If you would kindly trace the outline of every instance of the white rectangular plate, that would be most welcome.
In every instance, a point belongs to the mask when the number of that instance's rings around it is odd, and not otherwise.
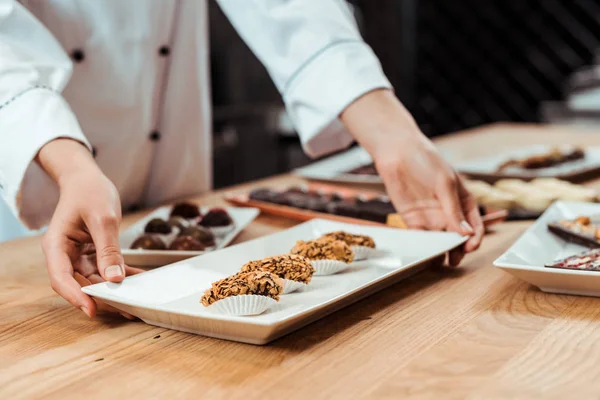
[[[539,177],[549,177],[560,178],[569,180],[575,178],[580,174],[598,169],[600,168],[600,148],[590,147],[585,149],[586,155],[584,159],[566,163],[552,167],[533,170],[528,170],[516,167],[510,167],[498,173],[497,168],[503,163],[511,159],[520,159],[538,154],[546,153],[552,150],[553,146],[543,145],[535,145],[513,150],[492,156],[454,164],[458,171],[474,178],[485,180],[491,182],[499,179],[508,178],[516,178],[531,179]],[[572,146],[564,146],[565,149]]]
[[[379,176],[354,174],[348,172],[359,167],[371,164],[373,161],[370,155],[361,147],[355,147],[348,150],[298,169],[294,169],[294,174],[301,177],[312,180],[347,183],[364,184],[383,184],[382,180]],[[450,161],[452,155],[448,151],[440,150],[440,152],[444,158]]]
[[[172,206],[166,206],[157,209],[131,226],[120,234],[120,242],[121,250],[127,265],[133,266],[154,267],[161,266],[200,255],[206,253],[205,251],[181,251],[159,250],[134,250],[130,249],[132,242],[143,234],[145,226],[151,219],[156,218],[168,219]],[[260,211],[256,208],[242,208],[228,207],[227,210],[234,222],[235,226],[233,230],[225,236],[221,238],[217,237],[216,244],[216,249],[220,249],[226,246],[247,226],[257,217]],[[207,207],[201,207],[202,213],[205,213],[210,209]]]
[[[464,243],[466,239],[454,233],[401,230],[383,227],[369,227],[315,219],[287,230],[134,276],[126,278],[121,284],[103,283],[85,287],[83,291],[121,310],[136,316],[149,324],[212,337],[254,344],[265,344],[394,283],[424,267],[427,262]],[[217,314],[206,309],[199,301],[204,291],[215,281],[235,273],[248,261],[289,252],[297,240],[307,240],[317,238],[326,232],[341,230],[373,236],[378,248],[378,257],[364,261],[353,263],[349,269],[335,275],[314,277],[310,284],[299,292],[283,295],[278,304],[261,315],[248,317],[235,317]]]
[[[361,147],[355,147],[344,152],[295,170],[293,174],[309,179],[314,180],[334,182],[353,183],[368,183],[381,184],[383,180],[378,176],[354,174],[347,173],[356,168],[370,164],[373,162],[369,154]]]
[[[600,272],[547,268],[543,265],[581,252],[588,249],[579,245],[567,242],[550,232],[546,227],[549,222],[564,219],[572,219],[582,215],[600,215],[600,204],[590,203],[556,202],[501,256],[494,262],[495,266],[538,287],[545,292],[594,296],[600,296]]]

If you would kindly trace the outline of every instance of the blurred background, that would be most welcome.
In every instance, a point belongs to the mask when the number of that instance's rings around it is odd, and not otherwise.
[[[492,1],[466,0],[451,2],[440,0],[351,0],[363,36],[379,57],[386,73],[397,93],[427,135],[432,137],[499,121],[593,124],[600,121],[600,61],[600,3],[596,0],[514,0]],[[219,188],[288,171],[309,163],[287,118],[279,95],[265,70],[239,37],[215,3],[210,0],[212,92],[214,107],[214,185]],[[27,234],[0,200],[0,241]]]
[[[493,1],[464,0],[457,2],[438,0],[352,0],[352,4],[364,38],[374,49],[397,93],[427,135],[431,137],[499,121],[574,123],[593,123],[597,115],[600,119],[600,104],[579,104],[576,97],[600,85],[600,75],[593,66],[600,51],[600,2],[593,0],[515,0]],[[310,162],[302,153],[298,140],[286,122],[282,103],[265,70],[239,38],[217,6],[211,1],[212,70],[215,117],[215,186],[220,187],[286,171]],[[250,148],[262,149],[263,157],[256,158]]]

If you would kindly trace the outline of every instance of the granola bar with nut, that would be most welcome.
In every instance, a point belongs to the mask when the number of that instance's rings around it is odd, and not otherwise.
[[[336,232],[331,232],[324,235],[323,238],[331,238],[335,240],[339,240],[343,241],[350,246],[363,246],[371,248],[375,248],[376,246],[374,241],[371,237],[364,235],[353,234],[342,231],[334,231]]]
[[[201,303],[205,306],[209,306],[217,301],[228,297],[244,295],[258,295],[270,297],[278,301],[283,289],[283,284],[282,280],[272,273],[264,271],[254,271],[250,272],[241,272],[213,283],[211,288],[206,291],[201,299]]]
[[[351,263],[354,258],[354,253],[350,247],[343,241],[338,240],[334,240],[331,238],[324,238],[310,241],[298,241],[291,251],[291,253],[303,256],[311,260],[323,260],[328,259],[341,261],[347,263]]]
[[[287,254],[272,257],[268,257],[261,260],[250,261],[241,268],[241,272],[256,271],[267,271],[272,273],[281,278],[301,282],[306,284],[309,283],[315,271],[312,265],[308,259],[299,255]]]

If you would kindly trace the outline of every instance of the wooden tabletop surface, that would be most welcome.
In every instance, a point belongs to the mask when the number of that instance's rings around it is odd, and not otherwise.
[[[465,259],[461,268],[455,270],[433,269],[395,285],[266,346],[261,347],[207,338],[105,316],[91,321],[55,294],[49,285],[38,238],[29,238],[0,244],[0,398],[205,398],[209,399],[332,398],[567,398],[598,398],[600,391],[600,299],[547,294],[493,267],[492,263],[522,232],[530,223],[504,223],[486,238],[480,250]],[[530,126],[496,125],[442,138],[437,143],[459,160],[530,143],[578,143],[600,146],[600,132]],[[243,241],[293,226],[294,222],[261,215],[237,240]],[[289,184],[299,179],[285,175],[235,189],[242,189],[265,184]],[[205,205],[223,204],[221,191],[196,198]],[[142,213],[125,218],[124,227],[140,217]]]

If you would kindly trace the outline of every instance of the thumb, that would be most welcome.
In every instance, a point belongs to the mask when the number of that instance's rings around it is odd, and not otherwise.
[[[120,250],[119,239],[118,241],[120,218],[115,215],[106,215],[108,216],[95,217],[85,221],[95,246],[96,251],[98,271],[104,280],[112,282],[121,282],[125,276],[125,269],[124,260]]]
[[[460,178],[456,175],[455,175],[447,180],[440,191],[437,194],[438,199],[446,216],[448,229],[463,235],[473,236],[475,232],[473,228],[466,219],[462,208],[462,204],[459,192],[460,183]]]

